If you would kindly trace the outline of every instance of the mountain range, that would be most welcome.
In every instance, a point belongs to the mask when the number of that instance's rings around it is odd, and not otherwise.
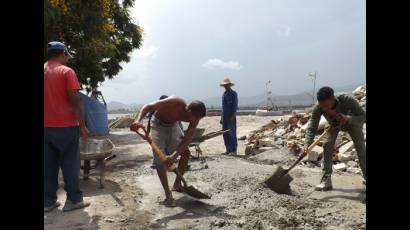
[[[297,93],[299,94],[285,95],[272,95],[272,99],[274,104],[278,106],[290,105],[310,105],[312,102],[312,97],[305,93]],[[259,94],[254,96],[246,97],[241,97],[239,94],[238,102],[239,106],[258,107],[256,106],[266,105],[266,94]],[[141,107],[143,105],[135,104],[126,104],[116,101],[111,102],[107,103],[107,107],[108,111],[123,109],[128,110],[134,110]],[[208,108],[211,107],[215,107],[217,108],[221,106],[221,102],[222,100],[221,96],[207,98],[202,100]],[[335,92],[351,92],[355,89],[362,84],[356,84],[354,85],[350,85],[338,87],[334,87]]]

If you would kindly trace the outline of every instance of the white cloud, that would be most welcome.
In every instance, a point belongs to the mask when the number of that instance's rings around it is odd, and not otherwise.
[[[285,26],[287,27],[280,28],[276,30],[277,35],[280,36],[288,37],[290,36],[291,28],[289,26]]]
[[[208,59],[204,64],[200,65],[205,68],[212,69],[218,68],[225,69],[240,70],[242,67],[238,62],[234,61],[229,61],[225,62],[222,60],[215,58],[211,59]]]
[[[137,56],[140,57],[148,57],[155,58],[158,50],[159,49],[155,46],[152,45],[148,47],[144,47],[140,50],[135,51],[137,52]]]

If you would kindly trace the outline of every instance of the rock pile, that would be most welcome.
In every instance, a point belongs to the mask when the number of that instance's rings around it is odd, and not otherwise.
[[[268,123],[256,130],[248,134],[245,139],[245,154],[248,156],[258,154],[271,148],[286,147],[294,154],[298,154],[302,151],[304,144],[306,131],[311,114],[309,111],[304,113],[294,114],[285,119],[284,117],[276,120],[272,120]],[[335,144],[333,158],[335,171],[345,171],[349,173],[361,173],[358,163],[357,154],[352,141],[348,133],[340,132]],[[323,140],[307,155],[303,162],[309,162],[316,163],[312,165],[319,166],[318,162],[320,162],[323,157]],[[356,98],[364,109],[366,109],[366,85],[359,87],[352,92],[352,96]],[[325,118],[322,115],[319,125],[318,131],[315,140],[320,135],[328,124]],[[364,124],[363,131],[366,139],[366,124]]]

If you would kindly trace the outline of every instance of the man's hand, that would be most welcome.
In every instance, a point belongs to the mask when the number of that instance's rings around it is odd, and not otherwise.
[[[308,146],[305,146],[302,150],[299,156],[306,156],[307,154]]]
[[[88,140],[89,135],[89,131],[85,126],[81,126],[83,127],[80,127],[80,133],[82,138],[86,140],[87,138]]]
[[[222,125],[223,124],[222,119],[221,119],[219,123]]]
[[[130,130],[136,132],[137,132],[138,129],[144,127],[143,124],[142,124],[139,122],[135,122],[131,124],[133,125],[130,126]]]
[[[336,114],[336,119],[338,122],[339,126],[342,126],[346,124],[347,122],[347,117],[343,114],[340,113]]]
[[[167,156],[165,161],[164,162],[165,165],[167,169],[171,167],[172,166],[175,161],[176,163],[177,157],[178,159],[178,154],[174,153],[176,154],[170,155],[172,156]]]

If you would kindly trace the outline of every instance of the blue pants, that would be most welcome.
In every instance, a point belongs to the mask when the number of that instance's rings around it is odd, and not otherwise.
[[[236,126],[236,116],[233,121],[228,120],[227,118],[223,118],[223,130],[230,129],[230,131],[223,134],[224,141],[227,153],[228,152],[236,152],[237,150],[237,145]]]
[[[73,127],[53,128],[44,128],[44,207],[49,206],[55,203],[57,199],[58,179],[59,168],[61,167],[63,175],[65,187],[64,188],[67,194],[67,199],[74,203],[79,202],[83,200],[83,195],[79,188],[80,164],[79,139],[80,135],[78,126]]]

